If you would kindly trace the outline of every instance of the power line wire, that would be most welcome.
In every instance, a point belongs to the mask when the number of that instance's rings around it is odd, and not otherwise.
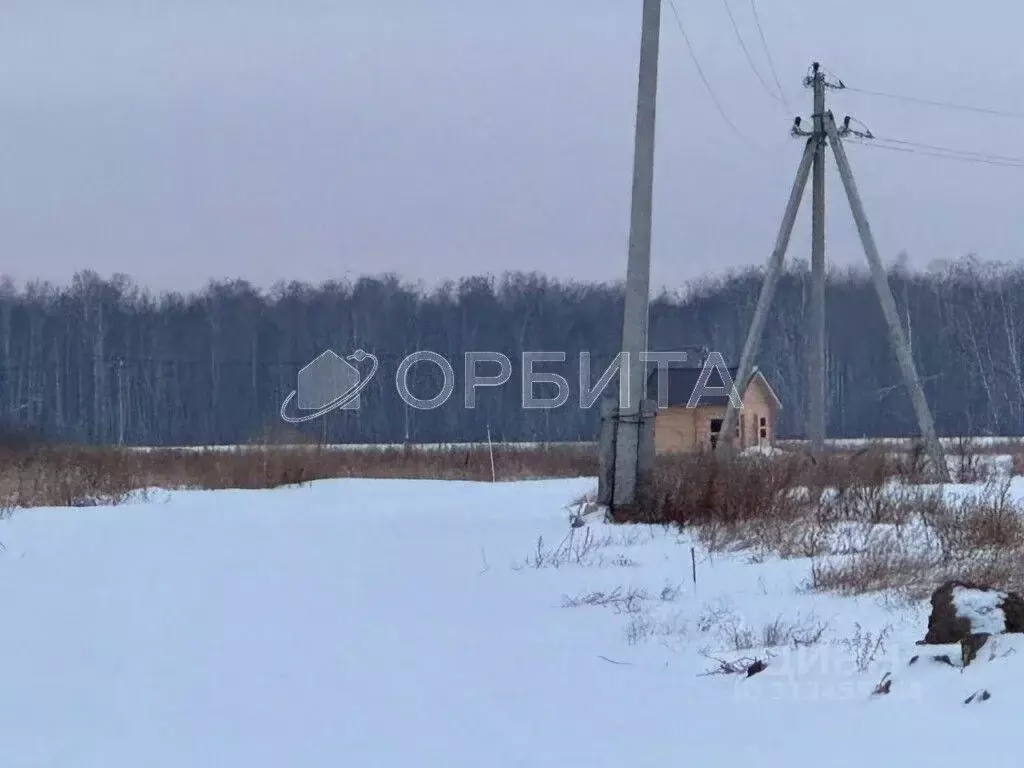
[[[845,85],[845,90],[873,96],[936,107],[970,112],[1017,119],[1024,119],[1024,112],[1018,112],[980,107],[927,99],[905,95],[876,91]]]
[[[899,151],[933,157],[1009,167],[1024,167],[1024,157],[1003,155],[972,150],[968,150],[888,137],[869,136],[852,139],[853,143],[894,151]],[[1024,118],[1024,112],[1000,110],[936,100],[926,99],[907,95],[864,89],[847,85],[841,81],[843,89],[863,94],[930,106],[994,116],[1020,119]],[[863,138],[871,139],[864,142]]]
[[[847,143],[855,144],[871,148],[915,154],[943,159],[986,164],[999,166],[1024,168],[1024,161],[1018,162],[1012,162],[984,156],[976,156],[969,154],[957,154],[946,152],[940,152],[923,149],[913,146],[901,146],[875,143],[874,141],[859,139],[845,139]]]
[[[749,65],[763,88],[773,100],[780,101],[779,96],[774,93],[762,76],[756,65],[750,52],[745,43],[728,0],[722,0],[730,20],[731,25],[741,49]]]
[[[674,0],[669,0],[669,5],[679,30],[683,38],[697,72],[717,110],[724,121],[739,138],[748,143],[755,144],[742,132],[738,128],[728,116],[710,84],[703,70],[692,46],[676,4]]]
[[[1017,163],[1024,164],[1024,157],[1002,155],[971,150],[966,150],[905,140],[875,136],[874,140],[888,143],[933,151],[1004,161],[1012,163]]]
[[[756,0],[750,0],[750,3],[753,16],[772,75],[774,79],[783,103],[787,109],[791,109],[775,67],[772,55],[757,11]]]

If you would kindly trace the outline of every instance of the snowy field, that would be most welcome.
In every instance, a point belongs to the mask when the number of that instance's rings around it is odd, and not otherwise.
[[[275,490],[156,493],[148,502],[111,508],[22,510],[0,525],[0,606],[5,624],[0,635],[0,764],[12,768],[324,768],[620,768],[624,766],[815,766],[1020,766],[1021,757],[1006,735],[1024,707],[1024,661],[1013,636],[1005,636],[966,670],[914,657],[944,650],[914,645],[926,632],[927,606],[897,604],[883,597],[841,598],[807,591],[810,560],[758,560],[747,554],[711,555],[685,537],[656,527],[613,527],[592,518],[572,529],[569,505],[594,485],[592,479],[507,483],[340,480]],[[727,661],[767,661],[760,675],[705,674]],[[871,694],[888,672],[890,694]],[[963,703],[983,688],[992,698]]]

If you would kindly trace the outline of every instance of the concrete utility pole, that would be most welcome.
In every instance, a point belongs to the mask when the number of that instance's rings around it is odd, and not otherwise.
[[[813,132],[810,139],[814,144],[814,152],[812,186],[812,239],[810,312],[808,342],[808,377],[807,432],[811,445],[812,454],[819,455],[824,447],[826,414],[825,409],[825,292],[826,278],[825,255],[825,156],[826,136],[823,122],[826,81],[817,61],[812,66],[812,73],[807,79],[813,91]]]
[[[660,26],[662,0],[643,0],[641,45],[639,65],[631,209],[622,339],[622,349],[628,365],[628,375],[620,378],[620,388],[624,388],[615,420],[614,465],[611,508],[628,507],[636,502],[641,469],[639,460],[650,453],[641,443],[641,425],[642,405],[646,397],[646,368],[643,358],[647,346],[656,108]]]
[[[767,316],[782,269],[790,236],[810,169],[813,165],[812,216],[812,282],[809,363],[808,435],[814,452],[823,449],[825,430],[825,363],[824,350],[825,328],[824,190],[824,146],[831,145],[887,324],[890,344],[897,359],[915,411],[921,435],[926,444],[933,472],[940,481],[948,482],[950,476],[930,411],[879,255],[841,138],[848,134],[868,139],[874,138],[869,132],[852,131],[849,116],[838,128],[831,113],[824,108],[824,92],[826,88],[841,89],[845,87],[841,81],[829,82],[816,61],[804,83],[814,90],[814,127],[812,131],[801,131],[799,117],[795,118],[792,135],[808,138],[754,315],[742,353],[736,378],[740,387],[748,380],[758,353]],[[735,431],[736,412],[729,403],[721,433],[732,437]],[[728,439],[719,442],[719,450],[733,442]]]
[[[783,217],[774,248],[769,261],[766,277],[761,290],[752,321],[741,355],[736,377],[736,385],[741,392],[750,378],[761,341],[768,314],[783,267],[786,253],[798,213],[799,208],[812,168],[812,162],[816,155],[816,143],[808,138],[804,151]],[[729,397],[720,435],[734,435],[738,413]],[[724,439],[719,441],[717,450],[727,450],[732,444],[731,440]]]
[[[950,478],[942,449],[935,428],[931,412],[927,402],[899,316],[896,304],[869,225],[847,156],[840,137],[850,131],[848,117],[841,132],[837,127],[831,113],[826,113],[824,123],[860,238],[868,261],[887,326],[892,348],[896,356],[916,414],[921,434],[936,472],[944,482],[949,482]]]
[[[118,359],[117,377],[118,391],[118,445],[124,446],[125,430],[124,384],[124,359]]]

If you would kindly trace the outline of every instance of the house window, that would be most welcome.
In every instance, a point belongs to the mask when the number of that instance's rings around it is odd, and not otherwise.
[[[710,440],[712,448],[716,447],[723,423],[723,419],[710,419]]]
[[[760,437],[763,441],[767,439],[767,424],[766,417],[761,416],[759,421],[760,433]]]

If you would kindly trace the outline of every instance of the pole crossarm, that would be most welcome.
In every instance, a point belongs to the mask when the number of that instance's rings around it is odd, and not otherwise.
[[[811,65],[803,81],[804,88],[813,88],[816,82],[820,82],[823,87],[828,89],[839,90],[845,89],[846,87],[843,81],[837,77],[826,72],[821,66],[819,62],[815,61]]]

